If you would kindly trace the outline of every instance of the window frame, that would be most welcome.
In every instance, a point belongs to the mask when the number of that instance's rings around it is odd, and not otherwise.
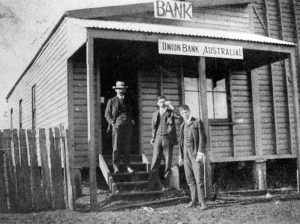
[[[231,122],[232,118],[231,117],[231,97],[230,80],[229,72],[225,72],[224,76],[223,76],[225,80],[225,92],[222,92],[226,95],[227,113],[227,117],[225,118],[215,118],[215,110],[214,97],[214,93],[219,91],[208,90],[206,89],[207,101],[208,99],[208,92],[210,92],[212,93],[213,105],[212,104],[213,112],[213,118],[209,118],[209,113],[208,116],[208,121],[211,123],[226,123]],[[210,76],[206,75],[206,83],[208,79],[210,79],[214,80],[213,77],[208,77]],[[222,80],[221,78],[220,80]],[[220,91],[219,93],[221,93]]]
[[[19,101],[19,129],[22,129],[23,124],[22,119],[23,121],[23,101],[21,98]]]
[[[12,131],[13,127],[13,108],[11,108],[10,111],[10,128]]]
[[[32,96],[32,100],[31,98],[32,102],[32,129],[35,129],[36,127],[36,85],[33,85],[32,88],[31,94]]]

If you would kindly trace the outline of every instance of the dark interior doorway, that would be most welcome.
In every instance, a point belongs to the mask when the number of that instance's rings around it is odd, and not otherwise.
[[[116,81],[124,81],[128,87],[125,97],[129,98],[132,103],[132,107],[134,108],[134,116],[135,124],[133,127],[131,146],[131,154],[139,154],[139,135],[136,133],[139,133],[139,119],[138,102],[139,98],[138,91],[138,82],[137,71],[134,58],[136,57],[133,50],[132,42],[124,41],[100,40],[97,46],[99,50],[96,51],[104,54],[99,55],[100,60],[101,80],[101,98],[102,144],[102,153],[105,155],[112,155],[112,138],[111,133],[107,133],[108,124],[104,116],[105,110],[108,100],[116,95],[115,91],[112,87],[116,85]]]

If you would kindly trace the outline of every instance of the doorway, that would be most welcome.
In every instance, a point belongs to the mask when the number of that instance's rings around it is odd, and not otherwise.
[[[112,134],[107,132],[108,123],[107,122],[104,115],[108,100],[116,95],[115,91],[112,87],[116,85],[116,81],[124,81],[128,87],[125,96],[131,103],[133,110],[133,115],[135,123],[132,130],[131,149],[130,154],[139,154],[139,135],[136,133],[139,133],[139,107],[138,103],[139,99],[138,88],[138,83],[137,72],[133,64],[131,48],[130,43],[123,41],[102,40],[100,45],[102,49],[98,51],[104,52],[104,54],[100,56],[101,76],[101,112],[102,146],[102,153],[105,155],[112,155]]]

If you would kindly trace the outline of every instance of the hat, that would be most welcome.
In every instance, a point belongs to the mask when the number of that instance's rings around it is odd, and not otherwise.
[[[117,81],[116,84],[116,86],[111,87],[114,89],[127,89],[128,87],[129,86],[125,86],[125,82],[121,81]]]

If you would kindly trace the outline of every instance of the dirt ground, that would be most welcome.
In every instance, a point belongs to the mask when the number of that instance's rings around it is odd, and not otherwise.
[[[188,223],[231,223],[229,224],[241,223],[245,224],[252,223],[272,224],[279,223],[300,223],[300,197],[294,192],[282,192],[280,193],[275,193],[259,195],[231,194],[222,194],[214,201],[208,201],[208,210],[200,211],[199,207],[189,209],[185,207],[187,201],[177,201],[144,207],[140,207],[115,211],[107,211],[117,204],[122,202],[126,204],[126,200],[118,200],[108,203],[96,212],[90,212],[84,204],[88,200],[87,196],[78,201],[79,207],[77,211],[71,211],[65,210],[44,212],[25,214],[0,214],[0,224],[21,223],[45,223],[49,224],[56,223],[83,223],[87,224],[98,223],[109,223],[113,224],[120,223],[130,223],[134,224],[141,223],[154,223],[152,224],[163,223],[181,224]],[[106,194],[99,193],[99,197],[105,200]]]

